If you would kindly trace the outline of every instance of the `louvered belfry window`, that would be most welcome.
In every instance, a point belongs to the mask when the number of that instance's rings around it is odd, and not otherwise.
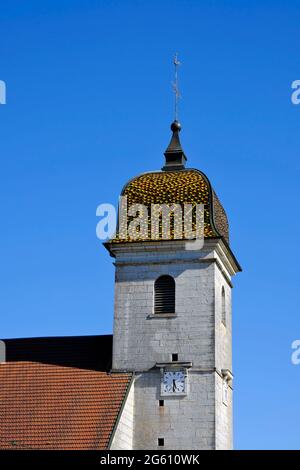
[[[154,303],[154,314],[175,314],[175,281],[172,276],[167,275],[163,275],[156,279],[154,287],[154,296],[155,294]]]

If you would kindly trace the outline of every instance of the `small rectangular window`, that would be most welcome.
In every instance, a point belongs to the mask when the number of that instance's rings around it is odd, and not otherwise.
[[[164,438],[158,438],[158,446],[164,446]]]
[[[178,354],[177,353],[173,353],[172,356],[172,360],[173,362],[177,362],[178,360]]]
[[[164,407],[164,400],[159,400],[159,405],[160,407]]]
[[[223,379],[223,387],[222,391],[223,397],[223,404],[226,406],[228,406],[228,383],[226,379]]]
[[[223,285],[222,289],[221,302],[221,310],[222,322],[225,327],[226,327],[226,303],[225,290]]]

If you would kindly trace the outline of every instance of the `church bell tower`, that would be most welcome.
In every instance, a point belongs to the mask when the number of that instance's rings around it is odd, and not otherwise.
[[[233,384],[232,361],[232,320],[231,303],[232,277],[241,269],[229,245],[229,228],[226,214],[206,175],[198,170],[185,167],[187,159],[181,146],[179,135],[181,127],[176,119],[171,125],[172,135],[170,143],[165,153],[165,162],[161,171],[154,171],[142,174],[130,180],[121,192],[123,213],[115,237],[106,244],[115,264],[115,292],[113,354],[113,371],[130,371],[134,373],[132,399],[133,420],[132,449],[231,449],[233,444],[232,435],[232,406]],[[185,231],[181,237],[175,226],[175,211],[170,211],[169,237],[163,236],[163,224],[161,218],[154,230],[151,212],[164,205],[173,208],[187,204],[192,213],[198,206],[203,208],[203,238],[201,246],[191,244],[191,240],[185,239]],[[197,222],[192,214],[192,226]],[[132,230],[132,222],[136,230],[135,236]]]

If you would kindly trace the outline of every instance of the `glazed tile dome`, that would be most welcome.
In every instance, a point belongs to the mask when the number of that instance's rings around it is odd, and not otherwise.
[[[155,204],[159,205],[164,204],[171,206],[174,204],[179,204],[183,208],[184,203],[191,204],[193,208],[198,204],[203,204],[204,208],[204,238],[210,238],[221,237],[229,244],[229,229],[227,217],[225,211],[211,185],[208,179],[201,171],[194,169],[185,169],[186,158],[180,144],[179,138],[180,124],[175,122],[171,127],[173,133],[171,141],[165,153],[166,161],[165,165],[161,171],[148,172],[140,175],[132,179],[126,184],[121,193],[121,196],[126,196],[127,210],[134,204],[142,204],[147,207],[149,215],[148,218],[148,225],[141,230],[139,241],[151,239],[151,205]],[[113,242],[127,242],[136,241],[131,239],[129,235],[124,238],[118,230]],[[171,218],[170,229],[170,239],[176,239],[174,229]],[[127,216],[128,225],[134,217],[131,218]],[[193,231],[195,227],[195,221],[193,218]]]

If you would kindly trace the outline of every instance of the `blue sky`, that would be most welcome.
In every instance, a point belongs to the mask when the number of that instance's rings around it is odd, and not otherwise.
[[[169,125],[173,118],[172,75],[172,57],[177,50],[183,65],[180,69],[182,142],[190,166],[203,170],[209,177],[229,215],[232,248],[245,270],[234,279],[234,300],[235,448],[299,448],[300,388],[300,366],[291,365],[291,342],[300,338],[299,303],[299,251],[297,245],[300,227],[299,210],[299,137],[300,107],[291,103],[291,83],[300,77],[300,1],[197,1],[193,0],[111,1],[44,0],[23,2],[11,0],[0,3],[0,78],[7,84],[7,104],[0,106],[1,167],[0,180],[1,209],[0,254],[0,286],[1,337],[104,334],[112,332],[114,270],[112,260],[95,235],[97,205],[103,202],[116,203],[121,188],[128,179],[141,172],[160,168],[170,136]]]

